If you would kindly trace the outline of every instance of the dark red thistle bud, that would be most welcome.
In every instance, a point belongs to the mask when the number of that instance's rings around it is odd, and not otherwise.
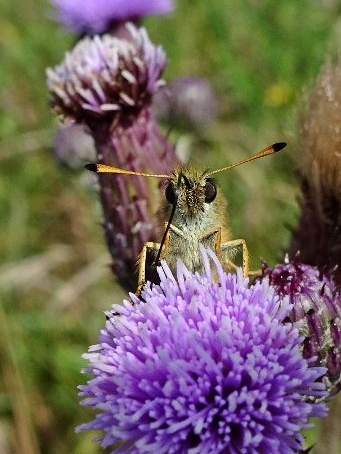
[[[302,353],[305,358],[316,357],[314,364],[327,367],[327,372],[324,378],[328,392],[328,398],[334,395],[341,390],[341,376],[341,298],[332,279],[325,275],[316,267],[301,263],[298,254],[291,262],[287,257],[284,264],[280,264],[271,269],[263,262],[261,280],[268,276],[270,284],[281,297],[288,296],[292,304],[292,308],[287,318],[283,322],[292,322],[298,327],[304,339],[302,346]]]

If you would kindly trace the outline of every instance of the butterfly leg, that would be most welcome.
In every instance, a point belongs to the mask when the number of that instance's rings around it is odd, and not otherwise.
[[[228,252],[229,249],[231,249],[235,248],[239,246],[242,246],[242,263],[243,273],[244,277],[246,277],[250,274],[251,274],[249,270],[249,254],[246,243],[244,239],[235,239],[237,240],[232,240],[225,243],[221,244],[221,251]],[[233,268],[237,268],[237,267],[232,261],[228,259],[228,264]]]
[[[144,245],[139,257],[138,264],[138,284],[136,289],[135,294],[139,297],[146,282],[146,270],[153,265],[155,258],[160,247],[160,243],[152,242],[148,242],[144,244]]]
[[[170,238],[170,234],[168,233],[165,238],[163,246],[162,244],[157,242],[149,242],[145,243],[141,252],[138,262],[138,285],[135,294],[139,297],[143,288],[147,280],[153,283],[159,283],[158,275],[156,267],[160,264],[156,262],[161,246],[162,248],[160,259],[161,260],[167,256],[169,250]],[[167,223],[165,223],[166,228]]]

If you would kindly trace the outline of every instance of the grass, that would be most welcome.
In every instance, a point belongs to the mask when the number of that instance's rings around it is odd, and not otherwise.
[[[74,427],[90,418],[90,413],[79,406],[75,387],[85,379],[79,373],[85,362],[79,357],[95,340],[104,321],[103,310],[123,298],[123,293],[110,275],[95,197],[82,183],[82,169],[71,171],[58,167],[51,154],[51,142],[57,122],[48,105],[48,95],[45,83],[45,68],[59,63],[65,51],[73,46],[74,38],[49,20],[50,8],[45,0],[13,1],[0,3],[1,94],[0,113],[0,249],[0,324],[0,360],[2,367],[0,382],[0,452],[28,454],[92,454],[99,451],[88,435],[74,435]],[[196,135],[186,133],[192,144],[191,159],[215,167],[222,166],[248,155],[272,142],[288,141],[288,152],[241,167],[218,177],[228,199],[232,229],[235,237],[243,237],[247,240],[255,267],[262,256],[271,264],[282,257],[290,237],[289,225],[294,225],[298,210],[296,202],[298,191],[290,154],[299,153],[297,115],[302,105],[302,94],[313,81],[328,53],[333,52],[339,8],[337,2],[282,0],[267,0],[260,6],[257,2],[178,0],[175,12],[168,17],[150,17],[145,23],[154,41],[162,43],[169,58],[166,78],[195,74],[209,78],[217,93],[219,112],[216,122]]]

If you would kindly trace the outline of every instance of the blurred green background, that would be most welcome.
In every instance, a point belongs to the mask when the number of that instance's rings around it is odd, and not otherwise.
[[[50,20],[51,8],[46,0],[12,0],[0,2],[0,261],[0,299],[0,453],[39,454],[93,453],[101,451],[91,440],[93,434],[74,435],[74,427],[90,418],[91,412],[79,406],[76,387],[86,379],[79,373],[85,362],[80,358],[89,345],[96,343],[98,332],[104,322],[103,310],[122,299],[124,294],[114,281],[107,266],[110,258],[105,249],[100,223],[100,210],[94,193],[84,183],[84,169],[72,171],[57,165],[51,154],[51,141],[58,121],[49,109],[44,68],[59,63],[76,38]],[[154,42],[162,44],[169,58],[166,79],[182,75],[198,75],[207,77],[215,88],[219,102],[217,121],[195,135],[185,131],[178,131],[178,138],[191,147],[191,158],[212,168],[222,166],[247,156],[272,142],[288,141],[287,152],[246,165],[218,177],[228,199],[233,235],[247,240],[254,268],[262,257],[271,265],[282,258],[298,213],[297,201],[298,185],[290,155],[299,153],[298,119],[304,92],[309,89],[328,53],[337,52],[341,45],[339,32],[341,3],[333,0],[302,0],[234,1],[178,0],[174,13],[166,17],[150,17],[145,23]]]

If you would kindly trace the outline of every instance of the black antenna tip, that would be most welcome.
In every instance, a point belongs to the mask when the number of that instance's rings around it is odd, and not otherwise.
[[[97,172],[97,164],[91,163],[87,164],[85,164],[84,167],[86,169],[93,172]]]
[[[287,143],[285,142],[277,142],[279,143],[275,143],[272,145],[274,152],[278,152],[282,150],[282,149],[286,147]]]

